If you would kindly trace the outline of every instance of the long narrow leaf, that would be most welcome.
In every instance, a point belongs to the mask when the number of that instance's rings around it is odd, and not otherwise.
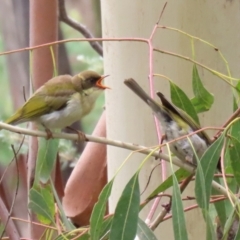
[[[50,183],[53,194],[58,206],[58,208],[60,212],[60,214],[63,224],[65,228],[65,230],[70,231],[76,229],[76,228],[72,223],[67,217],[64,212],[62,204],[58,196],[53,183],[51,179],[50,178]]]
[[[214,99],[213,95],[209,92],[207,90],[203,85],[198,73],[198,71],[195,63],[193,66],[192,77],[192,81],[193,91],[195,96],[191,101],[194,106],[194,107],[197,112],[198,113],[206,111],[208,111],[211,107],[214,101]]]
[[[130,180],[124,189],[122,194],[117,204],[112,224],[110,231],[110,240],[133,240],[136,235],[137,231],[138,215],[139,211],[140,197],[139,184],[138,180],[139,170]]]
[[[172,187],[173,183],[173,175],[175,176],[178,182],[181,181],[189,176],[191,173],[181,168],[174,172],[174,174],[170,176],[154,190],[147,198],[147,199],[151,199],[157,195],[158,194],[165,191],[166,190],[171,187]]]
[[[95,204],[90,220],[90,235],[92,240],[99,240],[101,232],[102,232],[103,217],[106,211],[106,207],[107,201],[110,195],[113,183],[113,180],[111,180],[104,188],[100,194],[98,202]]]
[[[218,139],[209,147],[202,157],[199,164],[200,165],[197,169],[195,185],[195,191],[196,199],[198,203],[199,207],[203,208],[204,209],[208,209],[212,185],[211,185],[216,168],[219,158],[223,144],[225,135],[223,132]]]
[[[57,155],[59,139],[51,139],[47,140],[44,138],[39,138],[38,143],[39,144],[37,160],[36,171],[35,181],[41,181],[44,185],[48,181],[51,175]]]
[[[185,219],[183,206],[181,197],[181,193],[178,184],[178,182],[175,176],[173,174],[173,187],[172,206],[172,213],[173,227],[174,235],[176,240],[187,240],[188,238],[187,232]]]
[[[41,222],[47,224],[54,223],[54,202],[53,195],[51,191],[50,186],[44,186],[44,188],[43,188],[39,186],[35,185],[31,188],[29,196],[30,201],[29,202],[29,207],[37,216],[40,221]]]
[[[233,137],[231,137],[229,143],[230,141],[229,148],[230,160],[233,172],[235,179],[237,182],[240,187],[240,163],[239,165],[240,157],[240,141],[239,141]]]
[[[138,221],[137,236],[139,240],[157,240],[157,239],[154,233],[153,232],[142,219],[139,218]]]
[[[205,209],[204,208],[203,213],[206,224],[206,240],[212,240],[216,239],[216,235],[214,229],[213,223],[211,217],[210,219],[209,211]]]
[[[181,109],[189,115],[195,122],[199,124],[199,120],[196,112],[195,109],[190,100],[187,96],[177,85],[172,82],[170,82],[170,86],[171,96],[172,103]]]

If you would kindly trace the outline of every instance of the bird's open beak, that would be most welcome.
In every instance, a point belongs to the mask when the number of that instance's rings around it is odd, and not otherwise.
[[[97,81],[96,85],[100,88],[105,89],[110,89],[110,88],[102,84],[103,79],[109,76],[110,75],[104,75],[106,76],[101,76],[101,78]]]

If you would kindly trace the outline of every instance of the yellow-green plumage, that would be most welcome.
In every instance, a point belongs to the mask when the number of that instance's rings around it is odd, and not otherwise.
[[[106,87],[101,84],[103,77],[92,71],[84,71],[77,75],[73,76],[67,75],[63,75],[52,78],[36,91],[30,99],[11,117],[4,122],[10,124],[17,124],[30,121],[35,121],[40,123],[47,128],[63,128],[70,125],[74,122],[80,119],[91,111],[98,96]]]

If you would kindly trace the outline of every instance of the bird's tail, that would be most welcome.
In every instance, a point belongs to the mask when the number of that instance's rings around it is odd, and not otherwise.
[[[164,112],[162,106],[159,104],[148,95],[142,88],[134,79],[130,78],[131,79],[127,79],[124,81],[125,85],[126,85],[137,95],[148,105],[150,106],[154,113],[155,112],[157,114],[161,113],[164,114]]]

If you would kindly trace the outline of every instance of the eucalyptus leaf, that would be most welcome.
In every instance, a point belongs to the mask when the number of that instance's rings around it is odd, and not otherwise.
[[[207,90],[203,85],[197,70],[196,64],[193,65],[192,77],[192,81],[193,91],[195,96],[191,101],[197,113],[208,111],[211,107],[214,102],[214,96],[209,92]]]
[[[173,187],[172,206],[172,212],[173,230],[175,238],[175,239],[180,240],[186,240],[188,239],[188,235],[187,233],[185,217],[184,212],[183,205],[181,197],[181,193],[179,188],[177,179],[173,174]]]
[[[198,165],[196,173],[195,190],[196,199],[198,203],[199,207],[200,207],[207,210],[208,208],[212,186],[212,182],[213,178],[219,159],[221,151],[223,146],[225,134],[225,132],[223,132],[219,137],[206,151],[203,155]]]
[[[230,155],[230,159],[234,176],[237,182],[240,187],[240,141],[236,139],[233,137],[231,137],[229,141],[230,142],[228,152],[229,150]]]
[[[138,220],[137,236],[139,240],[157,240],[157,238],[154,233],[140,217]]]
[[[58,149],[58,144],[59,140],[57,139],[51,139],[47,140],[44,138],[37,138],[39,139],[38,144],[38,151],[36,169],[35,181],[41,181],[41,183],[46,184],[49,179],[53,170],[57,155]]]
[[[37,217],[41,223],[47,224],[54,223],[54,210],[55,212],[54,200],[53,195],[51,191],[51,187],[49,185],[43,186],[45,187],[37,186],[35,183],[34,185],[30,190],[28,207],[37,215]]]
[[[140,195],[139,184],[138,180],[139,170],[130,180],[125,187],[121,196],[117,204],[112,224],[110,231],[110,240],[133,240],[136,235],[137,231],[138,218],[140,199]]]
[[[90,232],[91,240],[98,240],[100,239],[100,235],[102,232],[103,218],[106,211],[106,205],[111,192],[112,187],[113,183],[113,180],[112,180],[104,187],[99,196],[98,202],[95,204],[90,220]]]
[[[181,181],[189,176],[191,173],[181,168],[176,171],[170,176],[154,190],[147,198],[147,199],[151,199],[156,196],[160,193],[163,192],[169,188],[172,187],[173,183],[173,174],[176,177],[177,181]]]
[[[184,93],[182,89],[180,89],[177,85],[172,82],[170,82],[170,86],[171,98],[172,103],[176,106],[181,109],[185,112],[198,124],[199,124],[199,117],[198,119],[197,113],[192,103],[185,93]]]

